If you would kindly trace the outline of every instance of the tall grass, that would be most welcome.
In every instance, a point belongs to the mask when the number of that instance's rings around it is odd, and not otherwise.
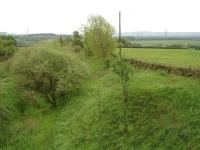
[[[86,85],[85,90],[82,95],[73,99],[61,112],[61,114],[57,121],[59,128],[57,128],[55,144],[57,149],[63,149],[68,146],[72,149],[156,149],[186,149],[199,148],[200,146],[197,140],[200,133],[198,125],[198,107],[200,107],[199,94],[200,85],[198,80],[194,80],[168,75],[162,72],[154,72],[135,70],[134,77],[131,82],[131,99],[129,100],[128,115],[128,123],[129,131],[128,135],[123,135],[123,104],[121,100],[121,89],[117,78],[115,78],[111,70],[96,70],[96,66],[100,66],[97,62],[90,67],[95,70],[93,76],[94,80],[91,79]],[[102,87],[101,100],[101,110],[99,113],[99,103],[96,91],[97,87]]]

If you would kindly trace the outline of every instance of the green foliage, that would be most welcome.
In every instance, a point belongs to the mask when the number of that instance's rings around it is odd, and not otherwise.
[[[1,148],[1,147],[5,146],[10,135],[10,132],[7,126],[8,126],[9,120],[10,120],[9,111],[5,106],[5,105],[2,104],[2,100],[1,100],[4,94],[5,94],[4,90],[6,85],[6,79],[1,79],[0,77],[0,150]]]
[[[128,106],[129,94],[128,83],[130,79],[129,76],[131,75],[129,75],[131,70],[130,65],[126,64],[128,63],[126,62],[120,58],[113,66],[113,72],[119,77],[121,81],[122,91],[122,98],[124,106],[123,110],[124,114],[124,129],[123,129],[125,134],[128,133],[128,127],[127,116]]]
[[[15,39],[11,36],[0,36],[0,57],[4,56],[8,56],[13,54],[14,53],[16,49],[15,47],[16,43]]]
[[[80,36],[78,31],[74,31],[73,33],[73,37],[69,36],[65,37],[60,37],[59,42],[60,46],[64,47],[68,50],[72,52],[77,53],[81,52],[83,49],[83,41],[81,35]]]
[[[113,72],[119,77],[120,77],[122,82],[126,82],[129,81],[129,74],[131,69],[130,65],[129,65],[124,61],[119,59],[119,60],[116,61],[113,66]]]
[[[56,40],[60,38],[60,35],[58,35],[50,33],[45,33],[41,34],[33,34],[19,35],[15,35],[14,38],[16,39],[17,45],[18,46],[33,46],[31,45],[37,44],[42,41],[51,40]],[[71,37],[67,35],[62,35],[63,37],[63,39],[67,37]]]
[[[124,44],[123,44],[125,48],[148,48],[165,49],[186,49],[190,50],[191,49],[200,50],[200,46],[199,41],[198,39],[180,39],[180,38],[178,39],[174,38],[176,39],[171,38],[167,39],[153,38],[135,38],[130,36],[126,36],[123,38],[127,40],[128,41]],[[122,43],[124,42],[122,39]]]
[[[128,64],[125,68],[134,69],[134,76],[130,73],[123,72],[124,64],[116,59],[114,72],[112,69],[105,69],[103,61],[92,57],[87,60],[91,74],[86,82],[83,83],[84,87],[79,93],[75,95],[60,109],[52,110],[48,109],[48,104],[44,103],[44,98],[38,97],[35,94],[41,95],[43,93],[34,92],[27,90],[27,92],[22,91],[14,84],[6,84],[5,92],[5,96],[0,98],[0,110],[3,110],[4,114],[10,123],[0,120],[0,149],[40,150],[49,149],[91,150],[98,149],[128,149],[132,150],[155,149],[171,150],[179,149],[183,150],[190,149],[200,149],[199,136],[200,138],[200,121],[199,117],[200,113],[200,92],[199,94],[200,85],[198,80],[171,75],[158,71],[150,71],[138,70],[130,67]],[[49,57],[50,53],[65,57],[66,50],[62,47],[58,47],[59,43],[50,43],[43,43],[34,47],[38,49],[43,50],[44,54],[34,50],[42,56],[38,56],[33,50],[22,52],[16,55],[23,55],[21,58],[13,59],[14,63],[20,61],[21,66],[29,62],[31,67],[38,73],[39,72],[32,57],[33,55],[39,69],[39,64],[47,67],[49,63],[45,57]],[[122,79],[128,80],[129,90],[129,97],[127,105],[127,115],[128,133],[124,135],[123,133],[124,114],[123,110],[124,106],[122,99],[123,89],[122,85],[121,75],[125,76]],[[37,109],[33,108],[26,109],[26,116],[19,117],[15,108],[11,105],[22,98],[30,100]],[[27,79],[25,75],[17,74],[19,75],[12,74],[7,82],[15,82]],[[41,100],[45,107],[38,108],[37,100]],[[1,73],[2,61],[0,64],[0,75],[6,78],[6,73]],[[51,59],[52,67],[57,63]],[[156,55],[143,51],[150,56]],[[9,120],[11,114],[13,119]],[[23,53],[27,53],[25,58]],[[44,72],[44,76],[49,73]],[[130,54],[134,55],[133,50]],[[179,56],[176,60],[180,61]],[[68,99],[63,97],[62,100]],[[59,60],[57,56],[55,59]],[[28,84],[28,87],[32,84]]]
[[[131,45],[135,43],[131,43],[126,37],[122,37],[121,40],[121,45],[122,49],[124,46],[125,48],[129,47],[133,46]],[[118,38],[114,39],[116,40],[117,43],[118,41],[118,46],[119,48],[119,43],[120,45],[119,40]]]
[[[25,111],[26,111],[28,105],[28,101],[25,99],[21,99],[17,101],[15,105],[15,106],[17,109],[18,110],[19,110],[21,116],[24,116],[25,115]]]
[[[86,77],[87,73],[87,69],[85,65],[81,62],[76,59],[72,54],[62,55],[51,52],[44,51],[40,50],[29,49],[25,49],[16,53],[13,59],[12,67],[16,74],[22,77],[24,82],[20,82],[24,85],[23,86],[31,90],[39,92],[46,97],[51,104],[56,107],[57,103],[56,99],[61,96],[68,95],[68,96],[80,88],[82,82]]]
[[[0,131],[2,127],[1,126],[2,125],[7,121],[8,121],[8,114],[6,110],[2,104],[1,105],[1,100],[0,103],[0,121],[1,123],[0,124]],[[2,79],[0,75],[0,99],[4,93],[5,95],[4,90],[4,89],[6,85],[5,80],[6,82],[6,79]],[[1,130],[0,132],[1,134]]]
[[[115,39],[114,41],[113,35],[115,31],[112,25],[108,22],[101,16],[90,16],[86,25],[84,25],[83,29],[84,35],[84,39],[86,52],[87,56],[89,54],[94,54],[104,59],[110,55],[113,51],[115,48]]]
[[[64,43],[67,44],[72,44],[72,37],[68,36],[69,37],[64,38]]]
[[[8,128],[9,118],[9,114],[8,109],[7,111],[4,107],[0,106],[0,149],[6,145],[7,143],[8,138],[9,140],[10,135],[11,135],[9,130]]]
[[[69,148],[73,150],[80,149],[86,149],[90,150],[97,149],[129,149],[133,150],[154,149],[174,149],[184,149],[199,148],[200,146],[198,139],[200,134],[199,119],[199,113],[198,108],[200,107],[199,88],[200,90],[199,82],[195,80],[169,75],[168,74],[164,75],[159,72],[155,72],[138,70],[134,70],[134,79],[131,73],[129,76],[129,98],[127,112],[128,134],[122,134],[123,130],[123,123],[124,119],[123,110],[124,105],[122,99],[122,87],[119,78],[109,69],[106,70],[102,69],[103,63],[99,64],[92,59],[90,67],[93,71],[92,79],[88,81],[85,86],[84,93],[77,97],[73,97],[73,99],[61,112],[60,118],[57,119],[59,125],[56,129],[55,140],[55,148],[62,149]],[[100,86],[101,88],[100,112],[99,109],[99,97],[96,91]]]

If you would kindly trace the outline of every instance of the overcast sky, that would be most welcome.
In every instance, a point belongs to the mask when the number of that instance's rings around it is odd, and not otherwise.
[[[187,32],[191,31],[196,32],[200,31],[200,0],[0,0],[0,32],[18,33],[22,34],[27,32],[27,28],[29,31],[29,33],[55,33],[59,34],[64,33],[71,33],[75,30],[78,30],[86,21],[88,16],[93,14],[94,15],[99,14],[106,18],[118,31],[118,11],[121,10],[122,14],[122,32],[145,31],[158,31],[162,32],[166,29],[170,32],[174,31],[181,32]]]

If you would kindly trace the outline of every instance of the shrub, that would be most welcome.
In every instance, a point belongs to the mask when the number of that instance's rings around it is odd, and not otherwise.
[[[20,113],[21,116],[24,116],[25,114],[25,112],[27,109],[28,104],[26,100],[25,99],[21,99],[17,101],[16,101],[15,105],[17,109]]]
[[[131,43],[128,47],[141,48],[143,48],[143,45],[138,43]]]
[[[72,52],[77,53],[81,52],[82,49],[81,46],[75,45],[73,47],[72,45],[72,50],[71,48]]]
[[[65,95],[69,96],[70,95],[81,87],[82,81],[86,78],[87,74],[87,67],[81,61],[71,54],[69,53],[66,55],[62,55],[52,52],[37,50],[29,49],[25,49],[17,52],[14,57],[12,65],[13,71],[23,79],[23,82],[20,82],[20,84],[27,89],[33,90],[43,95],[48,101],[50,103],[55,107],[57,106],[57,101],[58,97],[65,96]]]
[[[16,43],[15,39],[11,36],[0,36],[0,57],[12,55],[15,51],[16,49],[15,47]]]
[[[186,48],[184,45],[180,44],[174,44],[166,46],[166,48],[171,48],[178,49],[182,49]]]
[[[130,72],[131,68],[130,67],[126,62],[121,59],[121,56],[118,61],[118,58],[115,63],[114,61],[113,69],[113,73],[117,75],[120,79],[122,90],[122,97],[124,106],[123,110],[124,114],[123,113],[124,122],[123,120],[124,128],[123,126],[124,133],[128,133],[128,122],[127,117],[128,107],[129,91],[128,86],[130,78],[129,77]]]

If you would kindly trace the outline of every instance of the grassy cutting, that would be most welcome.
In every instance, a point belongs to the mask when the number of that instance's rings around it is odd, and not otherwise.
[[[11,121],[9,127],[9,133],[8,144],[1,149],[8,150],[16,149],[25,150],[42,150],[46,149],[51,150],[89,150],[118,149],[122,150],[155,149],[179,149],[183,150],[190,149],[200,149],[199,136],[200,138],[200,121],[199,117],[200,113],[200,81],[167,74],[161,71],[154,72],[137,70],[133,68],[131,72],[129,86],[128,129],[128,134],[123,134],[123,110],[122,91],[120,81],[112,72],[112,68],[106,69],[102,61],[89,58],[87,62],[89,66],[90,76],[84,84],[82,91],[67,101],[65,105],[57,110],[51,110],[47,104],[41,102],[40,108],[28,108],[24,117],[14,116]],[[9,106],[11,113],[18,113],[12,110],[16,101],[21,98],[21,91],[16,89],[14,84],[9,84],[5,90],[5,95],[0,100],[1,104],[13,104]],[[45,44],[40,49],[47,49],[63,54],[67,51],[51,43]],[[17,79],[10,75],[11,80],[7,82],[14,83]],[[36,48],[40,48],[39,44]]]
[[[72,99],[61,112],[57,122],[58,126],[55,141],[55,145],[57,149],[64,149],[68,147],[75,150],[76,149],[129,149],[127,150],[141,149],[198,149],[200,146],[197,139],[200,134],[198,125],[200,122],[198,115],[200,111],[197,110],[200,106],[199,92],[200,86],[198,80],[194,80],[168,75],[164,72],[154,72],[134,70],[131,76],[130,89],[130,95],[128,111],[129,134],[123,136],[123,103],[121,99],[121,90],[119,82],[110,69],[106,70],[97,62],[92,61],[90,67],[93,73],[91,79],[86,83],[82,94],[79,96]]]

